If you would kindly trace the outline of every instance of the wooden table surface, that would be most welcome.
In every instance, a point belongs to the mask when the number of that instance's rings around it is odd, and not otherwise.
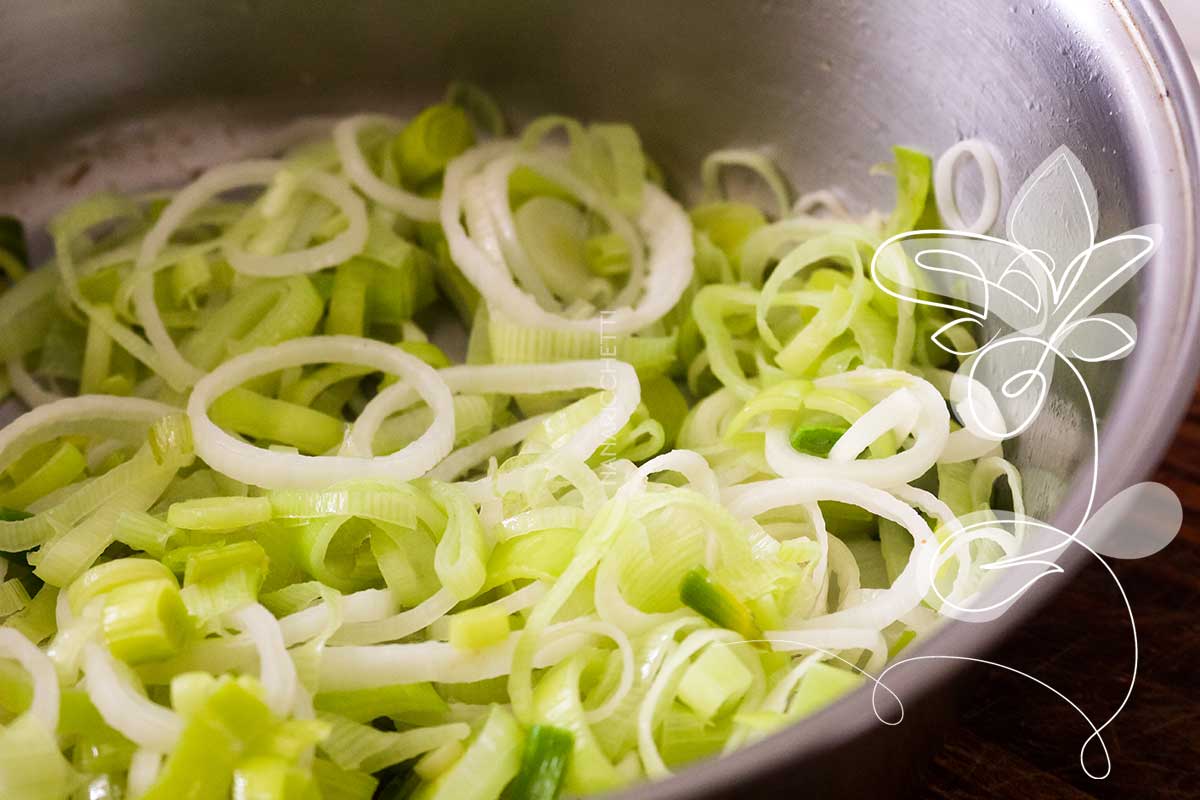
[[[1091,780],[1079,766],[1079,750],[1091,729],[1066,703],[1026,679],[997,670],[982,672],[968,691],[960,728],[947,736],[945,747],[926,770],[919,797],[946,798],[1046,798],[1067,800],[1200,798],[1200,398],[1198,394],[1155,479],[1175,489],[1184,505],[1184,527],[1176,541],[1154,557],[1135,561],[1109,561],[1127,593],[1137,622],[1142,662],[1131,702],[1104,734],[1114,766],[1107,780]],[[1108,718],[1126,691],[1132,654],[1128,620],[1115,585],[1097,564],[1078,576],[1049,607],[992,656],[995,660],[1038,676],[1067,695],[1097,721]]]

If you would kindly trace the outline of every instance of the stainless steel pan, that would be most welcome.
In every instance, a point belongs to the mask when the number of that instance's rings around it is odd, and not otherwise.
[[[689,189],[700,155],[717,146],[768,143],[802,189],[835,185],[862,207],[890,204],[886,182],[867,174],[897,142],[937,151],[968,135],[988,138],[1002,154],[1006,198],[1053,148],[1066,143],[1079,155],[1099,190],[1103,234],[1158,221],[1168,232],[1151,266],[1111,306],[1137,318],[1140,339],[1134,357],[1090,376],[1103,413],[1101,497],[1143,477],[1158,460],[1195,385],[1197,337],[1197,176],[1200,128],[1196,77],[1157,0],[612,0],[604,3],[543,0],[293,2],[262,0],[220,2],[7,0],[0,8],[0,208],[38,224],[70,200],[101,188],[140,188],[178,183],[203,166],[263,145],[271,130],[299,116],[371,108],[401,111],[436,97],[450,78],[468,78],[489,87],[518,115],[550,110],[634,122],[682,191]],[[701,764],[668,781],[631,790],[630,798],[680,798],[797,787],[812,797],[896,792],[946,711],[953,662],[932,662],[899,672],[889,683],[906,702],[908,718],[896,729],[875,722],[868,693],[859,693],[793,729],[722,760]],[[1068,526],[1082,513],[1082,488],[1071,481],[1088,455],[1088,435],[1072,381],[1056,381],[1050,409],[1016,449],[1035,511]],[[1044,585],[1000,621],[986,625],[950,624],[920,647],[923,654],[979,655],[1048,599],[1053,587]]]

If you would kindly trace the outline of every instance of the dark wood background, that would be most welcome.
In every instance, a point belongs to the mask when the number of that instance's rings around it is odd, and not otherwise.
[[[1113,763],[1111,775],[1101,782],[1088,777],[1079,766],[1079,750],[1091,729],[1066,703],[1026,679],[998,671],[980,671],[966,693],[960,728],[947,736],[945,746],[926,771],[918,796],[959,800],[966,798],[1042,798],[1077,800],[1200,798],[1200,398],[1198,394],[1156,478],[1178,492],[1184,507],[1184,527],[1179,537],[1165,550],[1145,560],[1109,562],[1126,589],[1137,623],[1142,659],[1132,701],[1104,734]],[[1110,716],[1127,689],[1132,653],[1128,619],[1115,586],[1103,568],[1096,564],[1080,575],[1061,594],[994,655],[995,660],[1038,676],[1067,695],[1097,722]]]

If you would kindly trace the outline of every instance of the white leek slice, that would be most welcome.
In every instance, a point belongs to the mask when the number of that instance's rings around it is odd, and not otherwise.
[[[446,642],[432,641],[404,644],[327,647],[320,665],[320,691],[343,691],[399,684],[432,681],[451,683],[469,683],[507,675],[512,669],[512,657],[520,632],[514,632],[503,642],[480,651],[464,651]],[[546,630],[547,642],[538,649],[534,662],[536,668],[543,668],[557,663],[595,641],[594,635],[570,629],[557,636],[559,629],[571,627],[576,623],[564,623]]]
[[[817,388],[840,389],[887,396],[900,388],[908,389],[920,407],[912,433],[915,440],[910,448],[888,457],[842,461],[799,452],[791,446],[789,428],[785,425],[775,425],[766,432],[765,455],[768,463],[777,474],[786,478],[808,477],[854,481],[880,488],[900,486],[918,478],[936,463],[944,448],[949,434],[949,414],[942,396],[928,381],[899,371],[858,369],[852,372],[819,379],[813,383]],[[893,420],[889,428],[902,420]],[[905,403],[897,397],[896,404]]]
[[[607,207],[599,193],[564,167],[546,158],[512,154],[512,143],[491,143],[466,152],[447,167],[440,216],[452,257],[465,276],[498,312],[530,326],[563,330],[590,330],[618,334],[635,332],[662,318],[681,298],[693,275],[693,247],[690,221],[677,203],[651,183],[645,186],[643,207],[636,224],[649,249],[645,279],[638,298],[631,298],[623,291],[613,302],[629,302],[592,317],[580,319],[570,318],[546,309],[514,281],[510,267],[494,248],[482,246],[463,226],[462,217],[467,204],[470,178],[495,158],[509,157],[508,167],[525,166],[546,176],[593,208]]]
[[[114,397],[109,395],[83,395],[59,400],[39,407],[23,415],[0,429],[0,470],[6,469],[31,447],[59,437],[76,435],[118,438],[132,443],[143,438],[149,426],[162,417],[179,410],[169,405],[147,399]]]
[[[939,463],[954,463],[977,459],[998,453],[999,443],[1009,435],[1004,417],[991,391],[979,381],[963,373],[930,369],[924,374],[952,404],[964,427],[950,433],[944,449],[938,459]]]
[[[33,697],[28,711],[43,724],[48,731],[55,731],[58,725],[60,704],[60,691],[55,665],[48,656],[26,637],[17,631],[9,628],[0,628],[0,657],[16,660],[30,674],[33,684]]]
[[[440,371],[439,375],[454,392],[469,394],[538,394],[587,388],[612,390],[612,398],[595,417],[581,426],[547,458],[558,463],[585,461],[630,419],[640,400],[640,383],[633,368],[624,362],[595,360],[531,365],[514,365],[454,366]],[[399,382],[387,388],[368,403],[348,434],[347,448],[354,453],[370,452],[370,445],[383,421],[393,413],[406,407],[413,399],[411,387]],[[504,480],[511,486],[517,479],[517,473],[505,473]],[[439,475],[461,471],[453,461],[450,468],[439,471]]]
[[[363,194],[385,208],[403,214],[411,219],[422,222],[432,222],[438,219],[438,204],[436,200],[420,196],[385,182],[372,171],[359,145],[358,137],[363,128],[369,125],[385,125],[399,130],[400,121],[381,115],[360,114],[341,121],[334,127],[333,138],[345,174]]]
[[[253,641],[260,661],[260,680],[266,694],[265,701],[274,713],[281,717],[287,716],[297,700],[297,693],[300,689],[295,666],[287,651],[280,625],[276,618],[260,604],[255,603],[238,610],[231,615]]]
[[[93,644],[86,647],[84,659],[88,696],[107,724],[141,747],[165,752],[173,748],[183,730],[183,722],[178,714],[150,700],[135,689],[130,680],[120,675],[117,662],[102,645]]]
[[[743,519],[749,519],[772,509],[823,501],[834,501],[856,506],[896,522],[914,537],[914,547],[909,562],[889,589],[883,590],[858,605],[831,613],[797,621],[796,629],[861,628],[880,630],[910,611],[920,603],[932,585],[932,565],[938,549],[938,541],[926,522],[908,505],[885,491],[860,483],[838,479],[812,477],[770,480],[734,487],[726,491],[725,500],[730,512]]]
[[[370,479],[397,482],[419,478],[449,453],[454,439],[454,415],[452,397],[443,379],[430,366],[399,348],[376,341],[346,336],[298,338],[273,347],[261,348],[228,361],[197,383],[187,405],[197,454],[212,468],[245,483],[272,489],[318,489],[347,480]],[[220,429],[208,415],[208,407],[224,393],[252,379],[284,369],[319,362],[359,364],[400,376],[404,381],[396,386],[412,387],[434,412],[433,422],[417,440],[392,455],[378,457],[340,456],[304,456],[258,448]]]
[[[7,363],[6,367],[9,384],[13,392],[30,408],[35,408],[61,400],[63,396],[45,388],[34,378],[26,368],[21,358],[14,358]]]

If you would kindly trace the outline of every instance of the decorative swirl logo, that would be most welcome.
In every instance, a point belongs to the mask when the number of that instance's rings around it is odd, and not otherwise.
[[[1117,585],[1129,616],[1134,658],[1127,693],[1109,718],[1097,724],[1063,693],[1032,675],[994,662],[950,656],[919,656],[894,662],[875,679],[877,693],[886,675],[906,662],[939,658],[976,661],[1025,676],[1070,704],[1093,730],[1080,750],[1080,764],[1090,777],[1102,779],[1112,770],[1102,733],[1128,703],[1138,672],[1137,630],[1127,596],[1104,557],[1137,558],[1154,554],[1171,542],[1182,525],[1182,505],[1172,491],[1161,484],[1143,483],[1125,489],[1097,510],[1094,506],[1100,469],[1099,426],[1096,408],[1081,366],[1119,360],[1128,355],[1136,344],[1137,326],[1126,314],[1095,312],[1142,269],[1154,253],[1162,228],[1151,224],[1098,242],[1099,210],[1095,187],[1076,155],[1062,146],[1035,170],[1014,198],[1006,220],[1006,238],[947,230],[920,230],[891,237],[877,251],[871,265],[872,279],[885,292],[901,300],[950,312],[954,317],[931,334],[932,343],[960,360],[949,391],[965,430],[983,444],[1004,442],[1029,430],[1047,403],[1056,366],[1067,370],[1077,384],[1087,410],[1091,436],[1090,485],[1084,516],[1071,533],[1019,514],[989,512],[969,515],[944,525],[939,556],[930,560],[928,582],[942,613],[964,621],[985,622],[1000,616],[1038,581],[1062,571],[1055,560],[1069,545],[1081,546],[1103,564]],[[1004,573],[1001,579],[970,588],[957,578],[949,588],[937,579],[946,563],[957,558],[963,573],[976,543],[989,543],[999,555],[981,568],[986,573]],[[1087,751],[1098,743],[1106,767],[1097,773],[1086,764]]]

